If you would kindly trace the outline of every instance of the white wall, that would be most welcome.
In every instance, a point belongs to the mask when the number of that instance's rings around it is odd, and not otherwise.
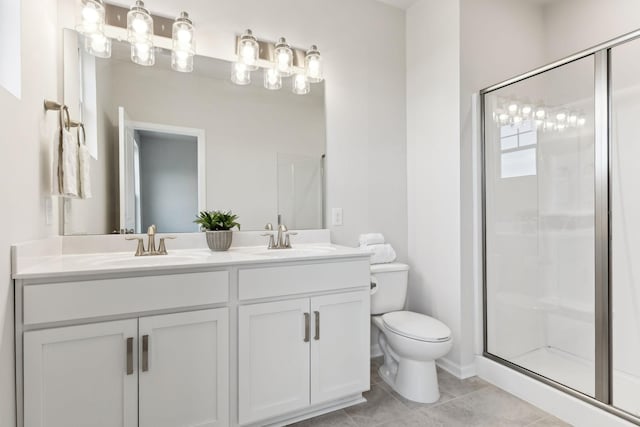
[[[454,339],[454,347],[448,358],[455,364],[459,364],[461,348],[460,263],[460,83],[460,1],[421,0],[407,10],[407,170],[408,208],[410,283],[408,298],[409,309],[432,315],[451,327]]]
[[[20,101],[0,87],[0,125],[3,131],[0,146],[0,192],[3,202],[0,212],[0,416],[0,427],[11,427],[15,425],[14,380],[13,283],[10,279],[10,245],[14,242],[40,238],[57,232],[57,224],[46,225],[45,207],[49,188],[49,156],[55,120],[54,113],[44,114],[43,99],[57,99],[59,93],[57,60],[59,40],[57,29],[57,10],[55,0],[22,0],[22,96]]]
[[[640,29],[640,3],[635,0],[557,0],[544,5],[546,62],[557,60],[629,32]]]

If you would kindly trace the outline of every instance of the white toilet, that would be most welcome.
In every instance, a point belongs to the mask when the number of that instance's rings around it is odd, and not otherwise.
[[[409,265],[397,263],[371,265],[372,285],[371,306],[372,322],[380,330],[378,342],[384,355],[384,363],[379,370],[380,377],[398,393],[409,400],[424,403],[436,402],[440,397],[436,371],[435,360],[447,354],[452,346],[451,331],[445,324],[429,316],[404,310],[407,291]]]

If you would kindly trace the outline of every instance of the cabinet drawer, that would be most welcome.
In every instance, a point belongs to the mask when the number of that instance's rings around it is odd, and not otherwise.
[[[229,271],[211,272],[98,280],[70,282],[23,286],[24,321],[26,325],[141,312],[145,311],[186,307],[222,303],[228,301],[229,283]]]
[[[292,295],[314,292],[337,290],[369,286],[370,280],[370,267],[368,258],[360,260],[340,262],[285,266],[245,269],[239,269],[239,299],[243,300]]]

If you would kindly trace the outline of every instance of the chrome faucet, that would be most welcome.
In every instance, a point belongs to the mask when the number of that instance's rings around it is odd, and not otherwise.
[[[156,250],[155,240],[155,236],[157,232],[157,225],[152,225],[148,227],[147,236],[148,240],[147,249],[145,249],[144,238],[140,237],[126,237],[125,240],[137,240],[138,244],[136,249],[135,256],[146,256],[167,255],[168,253],[166,247],[165,240],[170,239],[176,239],[172,236],[161,237],[158,248]]]
[[[274,237],[273,226],[270,222],[265,227],[266,233],[261,235],[269,238],[268,249],[288,249],[292,247],[290,241],[290,235],[297,235],[297,232],[290,232],[286,226],[282,223],[278,225],[277,235],[278,236]]]

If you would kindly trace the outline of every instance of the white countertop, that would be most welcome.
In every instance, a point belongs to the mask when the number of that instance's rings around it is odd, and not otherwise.
[[[231,247],[227,252],[214,252],[207,249],[185,249],[169,250],[169,255],[135,257],[132,251],[120,252],[65,254],[38,257],[38,261],[13,266],[23,266],[13,270],[13,278],[22,280],[37,279],[72,278],[82,276],[105,276],[127,273],[155,273],[162,274],[183,272],[194,269],[223,267],[232,265],[265,264],[299,261],[326,260],[358,257],[369,258],[370,254],[354,248],[325,243],[299,244],[290,249],[268,249],[264,246]]]

